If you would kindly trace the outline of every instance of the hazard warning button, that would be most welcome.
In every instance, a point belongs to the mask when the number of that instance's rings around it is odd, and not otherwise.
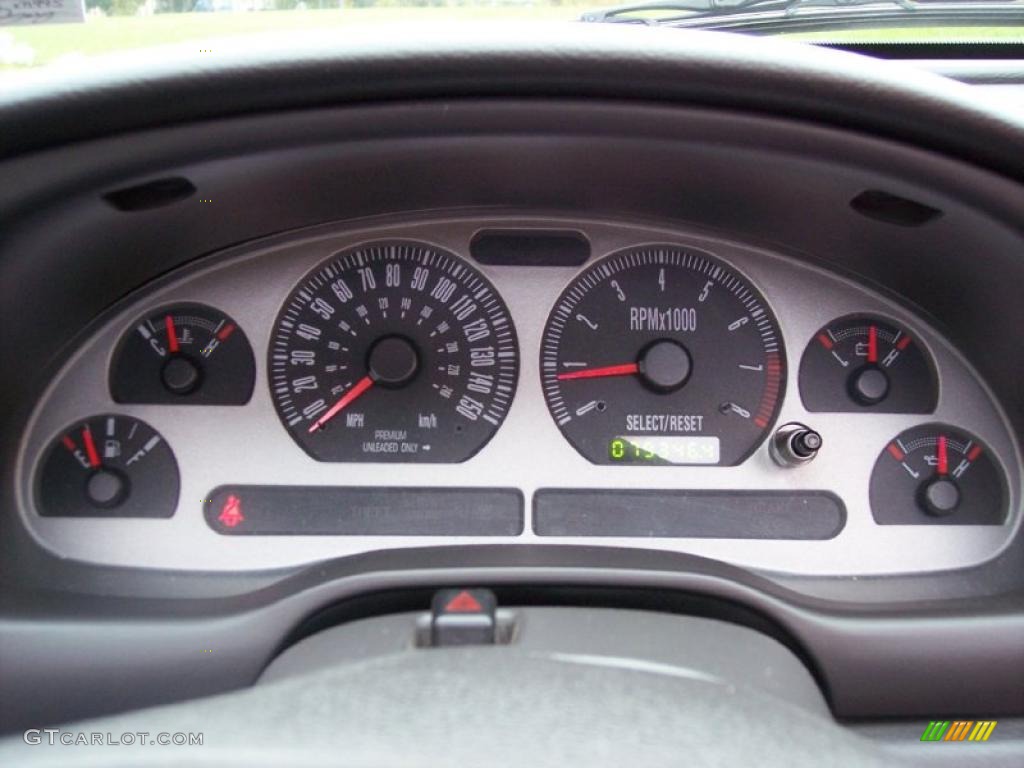
[[[431,624],[431,645],[436,647],[487,644],[494,644],[496,635],[496,597],[492,591],[484,589],[445,589],[437,592],[432,599]]]

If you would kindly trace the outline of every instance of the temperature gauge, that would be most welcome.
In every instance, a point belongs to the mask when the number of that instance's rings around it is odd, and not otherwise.
[[[838,319],[819,330],[804,351],[800,367],[799,381],[801,396],[807,410],[813,412],[858,412],[868,410],[889,413],[932,413],[937,403],[938,389],[933,365],[927,352],[907,330],[887,321],[871,316],[856,315]]]
[[[886,446],[875,463],[870,484],[870,503],[875,521],[881,524],[1001,524],[1006,520],[1007,506],[1006,481],[992,454],[977,438],[961,430],[942,424],[921,425],[904,431]]]
[[[176,461],[166,441],[150,425],[129,416],[99,415],[72,425],[62,432],[48,449],[38,473],[37,488],[38,508],[42,516],[81,517],[139,517],[166,518],[174,515],[179,491],[179,476]]]
[[[250,400],[255,380],[255,365],[252,349],[244,333],[231,318],[215,309],[199,304],[178,304],[153,313],[137,322],[125,335],[113,357],[110,386],[113,399],[120,403],[157,404],[240,405]]]

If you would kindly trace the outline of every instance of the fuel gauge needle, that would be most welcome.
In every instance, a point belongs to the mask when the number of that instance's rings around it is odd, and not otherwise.
[[[557,375],[557,380],[562,381],[567,380],[597,378],[632,375],[639,373],[639,366],[636,362],[630,364],[618,365],[587,369],[562,373]]]
[[[98,468],[101,463],[91,431],[87,425],[82,432],[82,436],[90,467],[94,468]]]
[[[374,381],[370,376],[366,376],[361,379],[347,392],[326,412],[309,427],[309,433],[313,433],[323,428],[324,425],[373,386]]]
[[[948,474],[948,455],[947,438],[944,436],[939,436],[937,440],[937,472],[940,476],[944,476]]]

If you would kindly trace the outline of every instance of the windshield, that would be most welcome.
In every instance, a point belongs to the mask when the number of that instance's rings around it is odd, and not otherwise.
[[[361,26],[395,23],[483,21],[498,23],[533,20],[573,23],[623,23],[695,28],[780,36],[821,43],[953,43],[976,42],[1024,43],[1024,0],[687,0],[604,7],[589,0],[0,0],[0,75],[51,65],[73,67],[95,55],[193,42],[198,55],[215,55],[215,39],[301,30],[337,31],[340,39],[357,33]]]

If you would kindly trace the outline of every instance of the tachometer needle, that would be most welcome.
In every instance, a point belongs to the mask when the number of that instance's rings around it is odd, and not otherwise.
[[[82,436],[90,466],[95,469],[100,466],[100,460],[91,431],[87,425],[83,430]]]
[[[330,420],[341,411],[373,386],[374,381],[370,376],[366,376],[361,379],[347,392],[328,410],[318,419],[312,424],[308,431],[312,433],[322,428]]]
[[[947,438],[944,436],[939,436],[937,442],[937,470],[938,474],[944,476],[948,474],[948,459]]]
[[[631,375],[639,373],[639,366],[636,362],[630,364],[618,365],[587,369],[558,374],[556,378],[560,381],[566,380],[596,378]]]

